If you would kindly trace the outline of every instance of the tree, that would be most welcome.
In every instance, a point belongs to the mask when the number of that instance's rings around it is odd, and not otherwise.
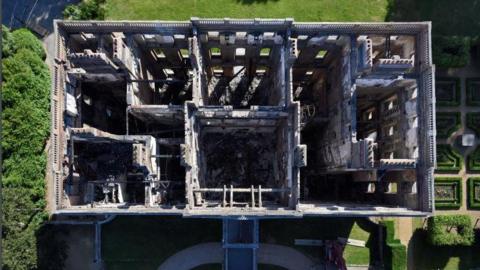
[[[2,26],[3,48],[2,74],[4,79],[4,84],[2,89],[4,110],[2,115],[3,121],[2,145],[4,150],[3,176],[2,180],[3,190],[2,220],[4,229],[2,234],[3,244],[3,268],[11,270],[50,269],[61,269],[65,255],[58,250],[65,249],[52,240],[47,244],[45,238],[50,236],[41,233],[44,223],[48,216],[45,211],[44,184],[46,164],[45,143],[49,133],[49,126],[50,72],[43,61],[45,54],[42,44],[32,33],[25,29],[16,30],[12,34],[6,27]],[[39,255],[57,259],[48,262],[40,260]]]
[[[76,20],[103,20],[105,16],[105,10],[104,8],[105,0],[84,0],[76,5],[68,5],[65,9],[63,13],[65,19]]]
[[[5,82],[11,80],[14,75],[22,73],[34,73],[30,75],[39,76],[44,82],[48,81],[50,74],[46,65],[42,59],[40,59],[36,53],[25,48],[21,48],[11,57],[6,58],[2,61],[3,67],[3,81]]]
[[[42,59],[46,59],[46,54],[44,50],[43,46],[40,40],[31,32],[28,29],[22,28],[12,32],[11,36],[12,38],[12,54],[23,48],[32,51]]]

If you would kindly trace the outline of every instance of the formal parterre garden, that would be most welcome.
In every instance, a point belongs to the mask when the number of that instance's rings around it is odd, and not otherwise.
[[[468,200],[468,207],[471,209],[480,210],[480,177],[470,177],[468,180],[467,184]]]
[[[472,153],[471,152],[467,158],[468,159],[467,166],[467,170],[472,173],[480,173],[480,146],[478,146]]]
[[[436,99],[436,105],[442,107],[458,107],[461,103],[461,83],[460,78],[450,77],[435,77]]]
[[[466,81],[466,85],[467,97],[466,102],[467,106],[480,106],[480,78],[467,78]]]
[[[462,204],[462,179],[459,177],[435,177],[434,184],[435,208],[440,210],[451,209],[459,209]]]
[[[461,117],[460,112],[437,112],[436,115],[437,137],[438,138],[445,138],[445,139],[449,137],[456,131],[460,128],[461,124]]]
[[[468,128],[474,131],[477,138],[480,137],[480,113],[476,112],[471,112],[473,113],[466,113],[466,124]]]
[[[454,173],[458,172],[461,168],[463,163],[463,158],[457,150],[450,145],[446,144],[437,144],[437,167],[436,172],[443,173]]]

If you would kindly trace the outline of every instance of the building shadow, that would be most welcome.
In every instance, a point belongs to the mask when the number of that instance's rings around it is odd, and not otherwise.
[[[369,262],[371,266],[377,265],[381,260],[378,238],[379,226],[367,219],[361,218],[335,218],[313,217],[306,217],[301,219],[268,219],[260,221],[260,242],[265,243],[289,246],[298,250],[316,260],[323,261],[326,255],[323,247],[299,246],[294,244],[296,239],[335,240],[339,238],[350,238],[353,228],[357,224],[363,230],[370,234],[364,246],[370,250]]]
[[[464,0],[460,1],[442,0],[390,0],[387,9],[386,21],[432,21],[432,30],[434,35],[457,35],[474,36],[480,34],[480,20],[477,19],[480,12],[480,0]]]
[[[478,255],[480,252],[479,231],[476,229],[476,240],[474,246],[446,246],[442,247],[429,245],[427,238],[427,231],[423,229],[417,229],[414,233],[408,245],[408,249],[412,249],[412,256],[413,264],[418,269],[445,269],[447,265],[452,268],[452,260],[458,260],[458,269],[461,270],[473,269],[480,265],[480,258]]]
[[[277,2],[280,0],[236,0],[237,2],[238,3],[239,3],[243,5],[262,4],[265,4],[269,2]]]
[[[42,270],[60,270],[65,269],[65,263],[67,258],[68,248],[68,243],[63,239],[66,239],[68,235],[68,231],[66,226],[59,225],[43,224],[35,233],[36,238],[37,260],[37,269]]]

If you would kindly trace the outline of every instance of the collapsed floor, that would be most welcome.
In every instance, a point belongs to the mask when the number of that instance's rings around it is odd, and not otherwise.
[[[427,84],[431,70],[420,44],[425,26],[401,25],[399,35],[389,28],[372,28],[364,33],[351,25],[321,31],[309,24],[297,27],[275,21],[261,26],[258,30],[243,29],[242,23],[229,24],[221,23],[205,26],[200,21],[194,31],[184,24],[167,24],[141,31],[148,23],[130,31],[121,31],[118,25],[99,31],[95,28],[77,30],[77,24],[60,34],[67,47],[62,52],[65,84],[64,99],[55,99],[52,108],[54,114],[59,112],[57,100],[65,100],[64,130],[57,132],[64,126],[54,122],[57,141],[66,143],[55,152],[62,153],[63,182],[56,185],[64,188],[65,194],[57,199],[62,207],[127,209],[131,207],[146,208],[222,211],[228,207],[251,210],[276,209],[283,211],[299,211],[303,204],[394,207],[409,211],[428,211],[432,160],[422,161],[432,155],[429,96],[433,93]]]

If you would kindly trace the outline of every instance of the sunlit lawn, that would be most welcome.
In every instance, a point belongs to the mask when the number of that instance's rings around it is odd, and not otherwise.
[[[388,0],[346,0],[107,0],[107,18],[117,20],[188,20],[191,16],[210,18],[222,18],[226,17],[235,18],[282,18],[291,17],[298,21],[383,21],[387,13],[387,4]]]

